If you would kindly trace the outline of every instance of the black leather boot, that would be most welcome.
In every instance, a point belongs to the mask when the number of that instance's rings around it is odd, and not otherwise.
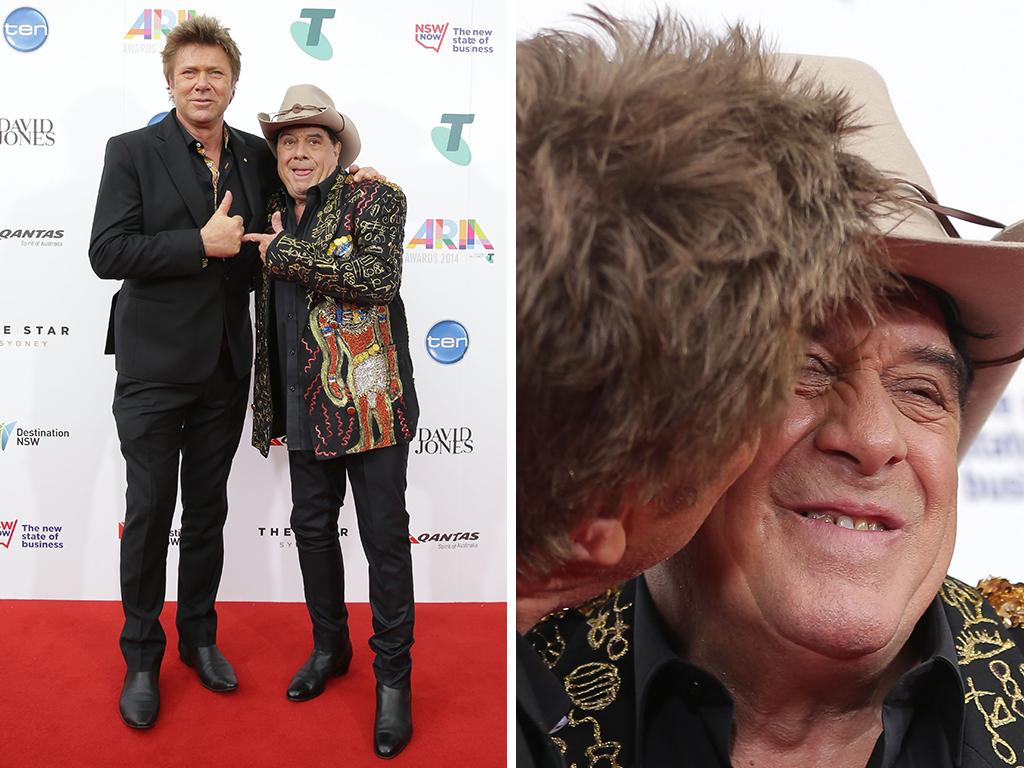
[[[179,655],[181,659],[187,666],[195,668],[203,686],[215,692],[230,692],[236,690],[238,686],[237,677],[232,666],[221,653],[216,645],[193,647],[179,644]]]
[[[318,696],[324,691],[327,681],[330,677],[343,675],[348,671],[353,653],[351,642],[347,642],[339,651],[326,651],[315,648],[289,684],[286,694],[289,700],[300,702],[309,700]]]
[[[120,716],[125,724],[132,728],[139,729],[147,729],[154,725],[159,711],[160,701],[158,682],[158,671],[145,671],[126,674],[119,702]]]
[[[409,685],[397,688],[393,688],[378,682],[376,688],[376,710],[374,732],[374,751],[378,757],[389,759],[399,754],[411,740],[413,729],[411,714],[411,689]]]

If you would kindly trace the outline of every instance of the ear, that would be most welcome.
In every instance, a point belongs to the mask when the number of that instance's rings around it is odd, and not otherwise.
[[[570,559],[579,564],[586,563],[605,568],[618,564],[624,555],[626,547],[626,533],[622,518],[617,517],[595,517],[582,522],[571,535],[572,545]]]

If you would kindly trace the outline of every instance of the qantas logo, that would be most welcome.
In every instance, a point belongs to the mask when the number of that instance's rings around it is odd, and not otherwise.
[[[417,544],[427,542],[475,541],[479,539],[479,532],[449,532],[447,533],[425,533],[421,534],[417,537],[410,535],[410,543]]]

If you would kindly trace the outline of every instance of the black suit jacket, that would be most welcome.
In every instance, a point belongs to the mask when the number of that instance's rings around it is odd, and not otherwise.
[[[113,137],[108,141],[94,219],[89,251],[92,268],[100,278],[124,280],[112,303],[106,353],[114,353],[117,372],[134,378],[171,383],[197,383],[211,376],[226,339],[236,374],[243,377],[252,365],[252,326],[249,314],[249,295],[259,258],[255,244],[245,244],[238,255],[230,259],[210,259],[207,268],[202,265],[204,252],[199,231],[209,218],[203,189],[173,111],[159,124]],[[277,184],[275,162],[263,138],[229,128],[230,141],[243,191],[253,215],[245,223],[245,232],[262,231],[264,201]]]

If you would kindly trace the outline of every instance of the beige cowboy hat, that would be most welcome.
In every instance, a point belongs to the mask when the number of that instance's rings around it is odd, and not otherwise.
[[[263,133],[272,152],[276,155],[276,135],[284,128],[302,125],[320,125],[335,134],[341,144],[339,167],[348,167],[360,153],[361,143],[358,132],[352,120],[346,115],[337,111],[333,101],[323,90],[312,84],[298,84],[288,88],[282,101],[280,111],[270,114],[262,112],[257,115]]]
[[[1024,354],[1024,220],[1009,226],[938,204],[935,189],[921,161],[899,121],[882,77],[867,64],[849,59],[786,54],[777,56],[779,76],[786,77],[797,67],[795,76],[848,92],[854,105],[860,106],[859,121],[866,129],[854,134],[843,149],[861,156],[906,187],[909,209],[878,222],[887,248],[901,274],[927,282],[949,295],[956,304],[961,324],[974,333],[985,334],[987,338],[966,337],[966,348],[977,373],[968,395],[961,425],[959,454],[962,459],[996,404]],[[961,240],[949,220],[951,216],[998,229],[991,240]]]

